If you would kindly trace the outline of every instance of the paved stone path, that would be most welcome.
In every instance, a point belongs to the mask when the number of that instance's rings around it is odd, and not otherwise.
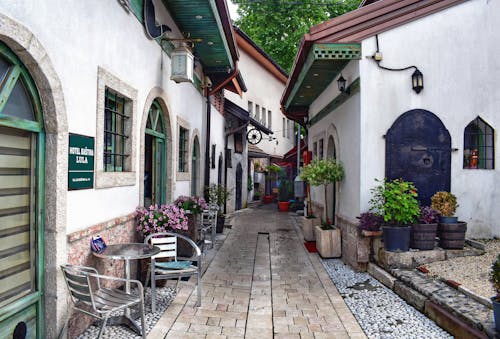
[[[295,218],[286,213],[280,213],[270,206],[252,209],[248,209],[236,214],[232,222],[233,227],[222,247],[210,264],[202,279],[203,295],[201,308],[194,307],[195,299],[194,286],[192,282],[182,284],[177,296],[147,338],[329,338],[367,338],[335,287],[321,264],[317,255],[307,253],[296,232]]]

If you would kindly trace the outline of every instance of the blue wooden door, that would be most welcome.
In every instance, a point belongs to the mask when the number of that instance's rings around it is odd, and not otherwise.
[[[434,114],[428,111],[420,109],[415,109],[402,114],[394,123],[386,134],[386,177],[390,180],[400,178],[414,183],[418,191],[419,200],[422,205],[430,205],[430,199],[436,191],[450,191],[451,148],[451,137],[441,120]]]

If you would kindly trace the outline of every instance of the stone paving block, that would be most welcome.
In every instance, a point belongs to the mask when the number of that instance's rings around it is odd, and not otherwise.
[[[191,323],[187,323],[177,322],[173,324],[171,328],[172,331],[187,332],[189,328],[190,324]]]
[[[174,331],[170,331],[166,336],[166,338],[171,339],[169,338],[176,339],[204,339],[206,336],[204,334],[194,333],[190,333]]]
[[[234,319],[222,318],[221,320],[220,318],[219,326],[224,327],[236,327],[236,320]]]
[[[394,281],[398,280],[389,273],[380,267],[374,264],[370,263],[368,265],[368,273],[384,285],[390,289],[393,289],[394,285]]]
[[[222,327],[222,334],[226,335],[230,337],[237,336],[244,336],[245,334],[245,328],[231,327]]]
[[[249,314],[247,320],[247,326],[246,324],[247,329],[252,328],[268,328],[272,329],[273,325],[273,320],[271,316],[272,315],[265,315]]]
[[[409,287],[405,283],[398,281],[394,281],[394,292],[403,298],[406,302],[414,307],[420,311],[423,312],[425,305],[426,297],[415,290]]]
[[[217,326],[212,326],[196,324],[191,324],[188,330],[188,332],[192,332],[206,334],[221,334],[222,330],[222,328]]]
[[[247,329],[245,336],[246,339],[254,339],[271,338],[273,337],[273,333],[272,329],[268,328],[254,328],[250,329]]]
[[[299,339],[302,337],[298,334],[294,333],[289,333],[291,334],[277,334],[273,337],[276,339]]]

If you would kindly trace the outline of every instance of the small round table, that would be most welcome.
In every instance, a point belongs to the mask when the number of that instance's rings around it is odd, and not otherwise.
[[[125,278],[130,281],[130,260],[144,259],[152,257],[160,252],[160,248],[149,244],[141,243],[123,243],[121,244],[114,244],[108,245],[102,252],[92,252],[97,257],[106,259],[121,260],[125,260]],[[130,315],[130,310],[126,309],[123,316],[121,316],[108,320],[108,324],[125,324],[133,329],[141,336],[141,328]],[[125,292],[130,294],[130,283],[126,281],[125,288]]]

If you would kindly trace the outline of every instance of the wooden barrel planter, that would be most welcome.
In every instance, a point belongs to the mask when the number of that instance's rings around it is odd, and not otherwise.
[[[438,227],[439,246],[444,249],[463,249],[465,241],[465,235],[467,228],[467,223],[460,221],[456,223],[440,223]]]
[[[410,247],[414,249],[425,250],[431,250],[434,248],[438,225],[436,222],[432,224],[415,224],[411,226],[410,241]]]

